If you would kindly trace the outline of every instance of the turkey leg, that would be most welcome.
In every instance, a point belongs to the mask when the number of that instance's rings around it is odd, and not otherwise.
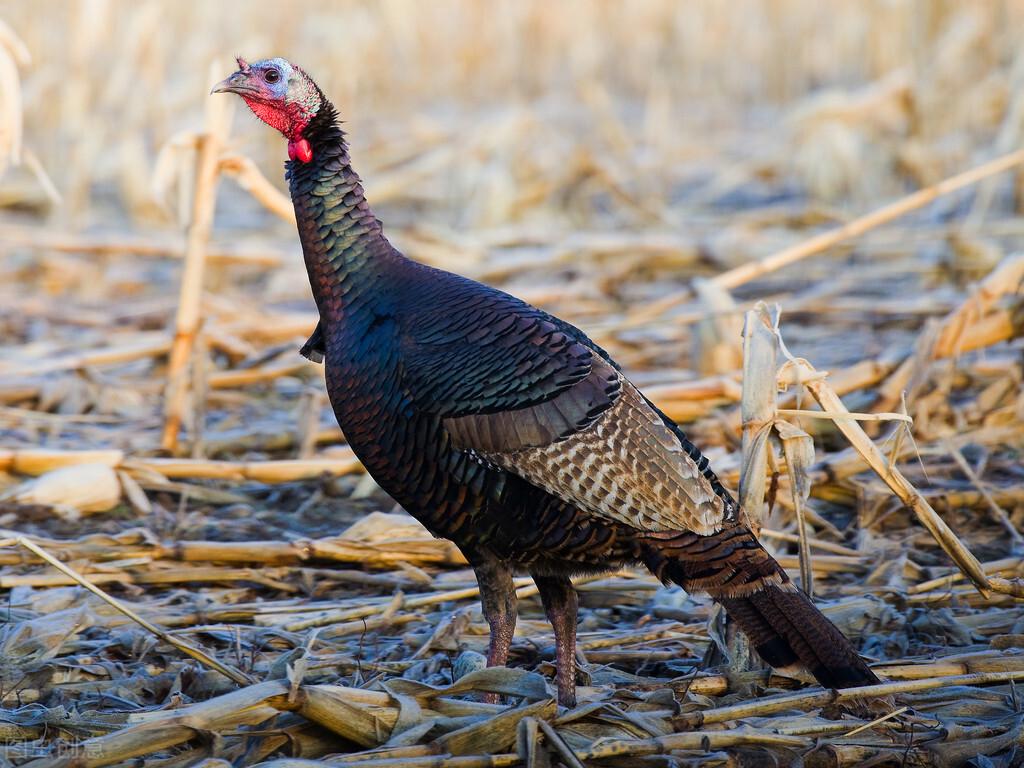
[[[575,654],[578,602],[577,593],[567,576],[540,576],[534,575],[534,580],[538,588],[546,613],[554,632],[556,652],[556,678],[559,704],[569,708],[576,707],[575,685],[576,681],[576,663]]]
[[[487,560],[474,567],[480,590],[482,611],[490,629],[490,634],[487,658],[487,667],[506,665],[517,619],[517,598],[513,582],[512,571],[507,565],[497,560]],[[483,699],[489,703],[498,703],[498,694],[488,692]]]

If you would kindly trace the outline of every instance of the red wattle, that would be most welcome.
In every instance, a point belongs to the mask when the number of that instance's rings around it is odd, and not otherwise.
[[[290,160],[298,160],[304,163],[308,163],[312,160],[313,154],[309,141],[304,138],[299,138],[301,139],[289,141],[288,146],[288,155]]]

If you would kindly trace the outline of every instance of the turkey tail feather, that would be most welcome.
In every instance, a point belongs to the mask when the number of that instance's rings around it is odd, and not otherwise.
[[[829,688],[843,688],[877,684],[879,680],[836,626],[817,609],[805,595],[790,583],[787,590],[773,584],[744,598],[726,598],[719,600],[728,612],[751,639],[759,655],[773,667],[782,668],[798,663],[809,671],[822,686]]]
[[[875,684],[880,682],[845,637],[788,578],[781,566],[764,550],[751,531],[738,523],[707,537],[687,532],[649,534],[645,543],[645,563],[663,581],[676,583],[689,591],[704,591],[720,603],[750,639],[758,653],[768,663],[779,670],[798,665],[807,669],[821,685],[831,688],[852,687]]]

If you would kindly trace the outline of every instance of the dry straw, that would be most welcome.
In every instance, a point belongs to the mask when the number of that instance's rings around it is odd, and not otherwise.
[[[18,537],[17,543],[37,556],[97,596],[154,635],[190,656],[206,666],[219,672],[240,685],[247,685],[253,682],[251,678],[237,670],[223,664],[201,650],[161,629],[140,616],[131,609],[99,588],[74,570],[55,558],[26,537]]]
[[[10,163],[17,164],[21,162],[23,154],[22,136],[23,108],[19,69],[30,65],[30,55],[24,44],[7,24],[0,20],[0,176]]]
[[[1013,547],[1024,499],[1018,468],[1022,430],[1020,344],[1023,231],[1004,170],[1019,170],[1020,62],[1011,33],[1024,19],[1016,4],[818,3],[672,4],[437,3],[425,6],[300,1],[261,9],[261,47],[297,52],[341,107],[367,189],[395,242],[414,258],[501,286],[591,331],[661,409],[684,425],[728,487],[741,487],[746,508],[781,564],[866,651],[884,684],[856,692],[830,692],[764,669],[701,667],[720,631],[701,598],[680,596],[638,569],[580,579],[580,708],[560,712],[552,699],[553,638],[530,580],[517,581],[521,615],[509,670],[477,671],[488,640],[474,577],[461,552],[399,514],[365,514],[393,506],[362,473],[322,396],[322,370],[295,355],[317,322],[280,179],[281,141],[251,120],[228,141],[227,98],[208,98],[203,62],[229,54],[209,31],[247,22],[215,5],[197,27],[194,9],[156,4],[75,6],[67,30],[29,4],[6,6],[0,52],[0,165],[10,162],[21,130],[21,163],[0,178],[0,483],[0,583],[11,595],[0,637],[3,758],[14,765],[341,765],[379,768],[580,765],[634,766],[641,762],[961,765],[981,754],[1004,762],[1024,737],[1015,696],[1024,672],[1019,626],[1024,562]],[[964,217],[954,193],[981,184]],[[755,295],[786,308],[786,320],[751,299]],[[170,208],[188,231],[164,229]],[[342,27],[346,46],[321,44]],[[865,83],[823,93],[822,83]],[[874,211],[848,221],[841,210]]]
[[[177,447],[188,389],[187,371],[196,337],[202,321],[201,313],[203,284],[207,250],[214,214],[221,148],[228,136],[234,103],[227,99],[209,99],[206,104],[205,132],[199,137],[196,158],[195,185],[192,196],[192,212],[188,227],[181,290],[175,324],[175,333],[169,356],[166,413],[161,445],[166,450],[174,452]],[[211,82],[216,82],[226,67],[222,60],[214,60],[209,69]]]
[[[851,221],[839,227],[798,243],[761,259],[752,261],[717,275],[711,280],[715,286],[728,290],[747,283],[834,247],[932,203],[937,199],[1024,164],[1024,150],[1016,150],[918,191]],[[690,290],[684,290],[654,302],[631,316],[630,324],[636,325],[650,322],[660,317],[666,312],[690,299],[693,295]]]

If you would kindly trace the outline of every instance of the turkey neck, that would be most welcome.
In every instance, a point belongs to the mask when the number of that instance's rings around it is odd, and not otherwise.
[[[381,224],[370,209],[365,198],[359,175],[352,169],[344,134],[337,122],[333,107],[326,103],[306,128],[304,135],[312,147],[313,159],[307,163],[292,159],[285,164],[306,266],[318,310],[328,329],[342,325],[351,326],[377,292],[372,290],[388,266],[400,258],[384,237]]]

